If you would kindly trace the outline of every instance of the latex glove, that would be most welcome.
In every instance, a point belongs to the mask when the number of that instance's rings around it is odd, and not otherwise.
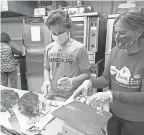
[[[83,96],[86,97],[87,97],[88,93],[88,91],[91,87],[92,85],[90,80],[86,80],[76,89],[78,90],[75,90],[71,97],[70,97],[65,101],[64,105],[65,105],[74,101],[75,101],[75,99],[82,91]]]
[[[76,89],[72,96],[74,98],[76,98],[82,91],[83,96],[86,97],[88,96],[88,92],[92,85],[90,80],[85,80],[77,89],[77,91]]]
[[[57,82],[57,88],[61,90],[66,89],[64,88],[68,89],[71,89],[73,85],[72,84],[72,79],[68,77],[64,77],[60,78]]]
[[[42,86],[41,89],[41,90],[44,94],[44,96],[48,96],[51,95],[51,82],[49,81],[45,81]]]
[[[110,101],[111,103],[113,99],[112,94],[110,91],[105,91],[107,92],[99,92],[91,96],[92,97],[87,98],[86,104],[90,105],[103,106],[103,105],[109,103]]]
[[[91,86],[91,84],[90,80],[86,80],[76,89],[78,90],[75,90],[71,97],[70,97],[65,101],[64,105],[65,105],[74,101],[75,101],[75,98],[82,92],[83,92],[83,96],[87,97],[87,95],[88,91]]]
[[[4,90],[5,88],[5,86],[1,85],[0,86],[0,90]]]

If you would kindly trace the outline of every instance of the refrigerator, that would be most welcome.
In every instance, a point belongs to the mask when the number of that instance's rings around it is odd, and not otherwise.
[[[41,87],[43,83],[43,74],[44,66],[43,68],[44,61],[44,57],[45,47],[51,42],[51,38],[50,33],[47,27],[44,23],[44,19],[41,17],[35,17],[31,18],[27,18],[23,20],[24,32],[24,39],[26,51],[26,73],[28,86],[28,90],[31,91],[41,93]]]
[[[107,20],[107,25],[106,40],[105,55],[105,65],[106,67],[106,63],[107,63],[110,52],[113,47],[116,46],[115,39],[114,24],[113,26],[115,19],[119,14],[114,14],[112,15],[108,15]],[[106,88],[104,88],[103,91],[105,91],[109,89],[108,87]]]

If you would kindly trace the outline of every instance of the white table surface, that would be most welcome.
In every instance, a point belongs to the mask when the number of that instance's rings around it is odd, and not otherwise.
[[[46,126],[45,130],[44,130],[40,133],[43,135],[57,135],[58,132],[62,132],[62,127],[64,123],[65,122],[57,118],[56,117],[53,121]],[[18,93],[20,97],[25,93],[29,91],[14,89],[11,90],[13,90],[17,92],[18,92]],[[42,97],[43,99],[43,95],[39,93],[37,93],[41,99]],[[106,110],[110,109],[109,108],[109,104],[107,107],[106,105]],[[0,90],[3,89],[3,86],[0,85]],[[105,132],[106,130],[107,125],[104,126]],[[1,135],[7,135],[5,134],[0,132]],[[11,89],[11,88],[4,87],[7,89]],[[59,102],[60,106],[62,103],[63,102]],[[1,125],[2,122],[0,122]],[[31,135],[33,134],[28,134]],[[58,102],[57,100],[56,102]],[[105,134],[107,135],[107,133]],[[1,121],[1,118],[0,120]]]
[[[44,130],[40,133],[43,135],[57,135],[58,132],[62,132],[62,127],[64,123],[65,122],[57,118],[56,117],[53,121],[46,126],[45,130]],[[6,114],[0,112],[0,122],[1,120],[0,124],[3,125],[8,128],[12,129],[12,128],[9,122],[6,120],[8,118],[3,118],[5,117],[9,117],[11,115],[7,112],[4,113]],[[24,93],[29,92],[24,90],[13,89],[5,87],[4,88],[6,89],[10,89],[15,91],[19,94],[20,98]],[[43,95],[38,93],[37,94],[41,97],[43,97]],[[0,90],[4,89],[3,88],[3,87],[0,86],[1,87]],[[5,135],[4,133],[0,133],[1,135]],[[17,115],[17,110],[16,112],[14,108],[14,110]],[[2,118],[3,114],[5,115],[4,117],[3,117]],[[61,101],[60,104],[62,103]],[[18,119],[18,116],[17,117]]]

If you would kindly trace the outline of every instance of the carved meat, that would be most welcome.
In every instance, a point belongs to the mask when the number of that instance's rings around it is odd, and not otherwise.
[[[13,107],[18,101],[19,100],[19,96],[18,93],[12,90],[2,90],[1,93],[1,97],[0,101],[1,105],[1,111],[4,112],[8,110],[8,109]]]
[[[38,95],[32,92],[28,92],[26,93],[20,98],[18,103],[19,111],[24,114],[29,116],[33,115],[31,116],[36,115],[39,113],[39,100]]]

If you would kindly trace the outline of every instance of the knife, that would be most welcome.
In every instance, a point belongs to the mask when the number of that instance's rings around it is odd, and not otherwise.
[[[8,110],[11,115],[8,119],[13,129],[17,132],[21,134],[22,133],[21,130],[22,132],[21,127],[17,118],[13,110],[11,108],[9,109]]]
[[[46,96],[43,97],[42,106],[42,110],[45,111],[46,110],[46,106],[47,100]]]
[[[0,125],[1,132],[2,132],[8,135],[22,135],[20,134],[15,131],[5,127],[2,125]]]

